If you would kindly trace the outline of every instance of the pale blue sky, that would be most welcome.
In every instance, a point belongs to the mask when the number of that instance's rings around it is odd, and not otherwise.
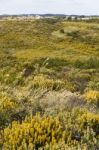
[[[43,13],[41,14],[48,13],[56,13],[73,14],[77,14],[94,15],[99,15],[99,0],[0,0],[0,14],[19,14],[26,13],[24,14],[37,13]]]

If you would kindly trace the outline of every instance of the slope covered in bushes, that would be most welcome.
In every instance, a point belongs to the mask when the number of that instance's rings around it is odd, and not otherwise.
[[[97,21],[95,22],[87,21],[89,22],[79,21],[78,22],[72,21],[66,21],[61,18],[56,19],[32,20],[10,20],[0,21],[0,150],[35,150],[39,149],[50,150],[57,150],[61,149],[68,150],[99,150],[99,26]]]

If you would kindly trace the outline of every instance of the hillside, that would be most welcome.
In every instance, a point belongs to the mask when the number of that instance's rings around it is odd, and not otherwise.
[[[35,150],[39,149],[50,150],[98,150],[99,148],[99,25],[98,21],[66,21],[60,18],[56,19],[23,20],[4,20],[0,21],[0,150]]]

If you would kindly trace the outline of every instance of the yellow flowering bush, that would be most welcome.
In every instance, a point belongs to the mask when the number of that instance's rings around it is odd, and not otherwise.
[[[54,90],[58,90],[64,87],[65,86],[64,82],[63,82],[59,80],[55,80],[51,79],[46,76],[42,75],[37,75],[39,76],[35,76],[33,80],[33,87],[36,88],[44,88],[42,89],[46,88],[44,89]]]
[[[9,96],[4,93],[1,94],[0,92],[0,109],[3,110],[10,110],[15,108],[16,107],[16,103],[15,100],[14,100],[10,98],[9,97]]]
[[[97,136],[98,134],[99,136],[99,115],[98,114],[94,114],[90,112],[87,112],[85,113],[81,116],[80,117],[78,120],[79,120],[78,123],[80,121],[81,126],[79,126],[83,129],[89,127],[91,127]]]
[[[99,102],[99,91],[95,91],[91,90],[85,93],[85,100],[90,103],[91,102],[98,104]]]
[[[5,100],[7,101],[4,101],[3,106],[4,109],[9,110],[15,108],[16,105],[15,102],[9,100]]]
[[[34,149],[34,148],[36,149],[43,146],[47,144],[53,143],[54,144],[60,141],[62,137],[62,127],[60,122],[58,118],[53,119],[52,117],[46,117],[44,116],[42,117],[39,115],[36,116],[31,118],[26,118],[21,124],[18,122],[14,122],[8,127],[3,130],[5,131],[2,131],[2,146],[4,150],[13,149],[13,150],[18,149]]]
[[[20,122],[13,121],[10,125],[0,132],[0,148],[2,148],[2,150],[27,150],[42,149],[46,150],[51,149],[51,150],[66,149],[74,149],[72,150],[78,149],[85,150],[84,147],[87,150],[91,148],[94,149],[95,145],[98,146],[99,138],[98,140],[99,130],[99,116],[88,112],[83,110],[80,111],[76,110],[75,111],[69,112],[64,112],[60,113],[57,117],[55,116],[40,115],[38,114],[35,116],[26,117],[24,121]]]

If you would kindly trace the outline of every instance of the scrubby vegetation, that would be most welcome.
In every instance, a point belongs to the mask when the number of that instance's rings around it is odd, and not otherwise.
[[[58,18],[59,19],[29,20],[12,20],[0,21],[0,149],[3,150],[66,150],[99,150],[99,28],[98,21],[76,21],[65,21],[64,19]]]

